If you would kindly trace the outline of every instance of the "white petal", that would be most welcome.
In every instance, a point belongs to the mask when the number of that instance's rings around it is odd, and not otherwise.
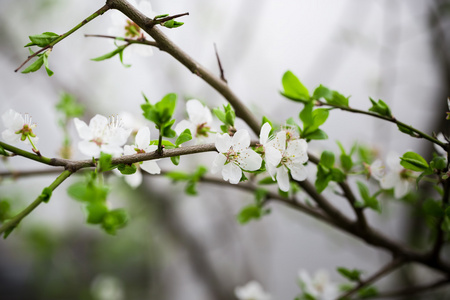
[[[282,154],[279,150],[272,146],[267,146],[265,150],[265,158],[266,162],[273,165],[274,166],[278,166],[282,158]]]
[[[281,190],[285,192],[289,191],[290,186],[289,179],[288,171],[285,166],[280,166],[282,167],[277,168],[277,178],[278,185],[280,189]]]
[[[379,181],[384,175],[385,168],[381,160],[380,159],[376,159],[370,166],[370,170],[371,174],[370,175],[374,178]]]
[[[250,149],[247,149],[241,152],[240,152],[238,158],[237,156],[237,161],[240,167],[245,170],[250,171],[255,171],[259,169],[260,169],[262,163],[262,159],[260,155],[254,151]]]
[[[124,147],[124,155],[132,155],[138,153],[135,151],[135,147],[134,146],[126,145]]]
[[[285,153],[284,152],[286,148],[286,132],[284,131],[279,131],[276,136],[273,140],[269,142],[269,146],[270,145],[274,147],[283,153]]]
[[[192,136],[195,137],[196,133],[196,126],[191,122],[187,120],[181,120],[175,127],[175,131],[178,136],[185,130],[188,129],[190,130]]]
[[[269,134],[272,128],[270,124],[267,122],[265,123],[264,123],[261,129],[260,134],[260,143],[261,145],[265,145],[268,142],[269,138]]]
[[[134,174],[127,175],[125,176],[125,180],[129,186],[133,188],[137,188],[142,182],[142,174],[140,170],[138,168]]]
[[[140,164],[141,169],[142,169],[147,172],[151,174],[160,174],[161,170],[160,168],[155,161],[145,161]]]
[[[250,136],[247,130],[243,129],[241,129],[236,132],[232,138],[231,143],[231,145],[236,152],[241,152],[245,149],[249,147],[251,141]]]
[[[149,153],[154,152],[157,150],[158,146],[156,145],[150,145],[143,149],[145,151],[145,153]]]
[[[257,282],[255,281],[251,281],[244,286],[235,288],[235,296],[240,300],[270,300],[271,296],[263,290],[262,286]]]
[[[138,132],[136,135],[135,139],[135,143],[138,149],[143,149],[149,146],[150,142],[150,129],[147,127],[142,127]]]
[[[285,153],[285,156],[290,158],[296,162],[297,163],[304,163],[308,160],[307,151],[307,142],[303,139],[298,139],[300,140],[296,140],[289,142]]]
[[[213,174],[215,174],[222,170],[226,161],[226,157],[223,154],[219,153],[215,158],[212,165],[211,172]]]
[[[97,114],[91,119],[89,124],[89,128],[91,131],[94,138],[103,136],[108,125],[108,119],[105,117],[101,115]]]
[[[211,114],[208,108],[204,106],[201,102],[195,99],[191,99],[193,100],[189,100],[186,104],[186,108],[189,118],[189,119],[193,124],[198,125],[203,123],[207,123],[211,122],[212,118]]]
[[[91,130],[85,122],[78,119],[79,118],[74,118],[74,124],[79,136],[80,136],[81,139],[88,141],[92,140],[94,137]]]
[[[384,189],[390,189],[392,188],[401,180],[398,173],[393,172],[391,172],[387,174],[380,180],[380,186]]]
[[[400,157],[397,153],[390,151],[392,152],[389,152],[386,159],[386,163],[388,167],[389,167],[391,171],[399,171],[403,169],[403,168],[400,164]]]
[[[223,178],[225,181],[229,181],[231,184],[235,184],[239,183],[242,176],[242,169],[233,163],[228,163],[230,164],[225,165],[222,170],[222,174]]]
[[[19,142],[20,142],[21,134],[17,134],[13,131],[9,129],[7,129],[2,132],[2,137],[4,141],[11,144],[15,144]]]
[[[115,157],[116,157],[120,156],[123,152],[123,148],[117,145],[109,144],[102,144],[100,148],[100,151],[106,153],[113,155]]]
[[[23,116],[20,114],[11,109],[10,109],[2,115],[2,119],[5,126],[6,127],[14,132],[19,130],[22,129],[25,122]]]
[[[218,152],[223,153],[227,152],[230,149],[231,145],[232,138],[227,134],[218,134],[220,133],[216,134],[215,146],[218,151]]]
[[[100,147],[96,144],[94,142],[84,141],[80,141],[78,144],[78,148],[82,154],[83,154],[90,157],[98,157],[100,154]]]
[[[289,164],[288,162],[287,167],[290,169],[292,177],[296,180],[298,181],[302,181],[306,179],[308,174],[305,166],[301,164]]]
[[[275,180],[275,175],[277,171],[277,166],[275,166],[269,163],[266,163],[266,168],[268,172],[269,173],[273,180]]]
[[[394,188],[394,196],[399,199],[402,198],[407,195],[411,187],[411,185],[409,181],[405,180],[401,180],[397,182]]]
[[[109,130],[105,137],[105,142],[109,143],[109,144],[117,146],[121,146],[125,144],[127,141],[131,133],[131,129],[127,129],[120,127],[116,127]]]

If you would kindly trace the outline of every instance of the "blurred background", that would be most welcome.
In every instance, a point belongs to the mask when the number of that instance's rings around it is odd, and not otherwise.
[[[369,276],[389,260],[389,255],[298,212],[276,203],[270,203],[271,215],[245,225],[239,225],[235,218],[240,209],[253,201],[253,194],[200,183],[198,196],[185,196],[183,184],[174,184],[161,176],[146,176],[140,188],[132,189],[118,176],[106,178],[113,188],[108,199],[113,207],[125,207],[131,216],[128,226],[111,237],[97,227],[85,224],[85,215],[79,203],[68,197],[65,189],[78,179],[73,176],[55,191],[50,202],[39,207],[5,240],[0,241],[0,299],[234,299],[234,288],[255,279],[276,299],[293,299],[300,292],[297,282],[298,270],[305,269],[312,273],[319,269],[326,269],[337,284],[345,281],[334,270],[339,266],[362,269]],[[367,109],[371,106],[368,97],[385,100],[397,118],[426,132],[449,132],[445,117],[450,86],[450,1],[444,0],[351,0],[333,1],[280,0],[214,1],[209,0],[173,1],[151,0],[153,10],[159,14],[190,13],[181,19],[186,24],[177,29],[162,29],[172,40],[204,66],[219,74],[214,48],[216,44],[229,85],[260,119],[264,115],[281,124],[289,117],[297,118],[301,105],[284,99],[280,94],[282,76],[286,70],[292,70],[310,90],[321,84],[350,97],[351,107]],[[0,114],[11,108],[22,113],[29,113],[38,126],[35,131],[40,138],[39,147],[44,156],[54,157],[59,155],[64,136],[57,124],[61,116],[54,110],[63,92],[70,93],[87,108],[83,118],[86,122],[97,113],[108,116],[126,111],[139,116],[144,93],[154,103],[170,92],[178,93],[177,120],[185,117],[185,101],[194,97],[212,108],[226,103],[220,95],[168,55],[155,49],[152,57],[133,56],[125,60],[133,66],[125,69],[117,57],[99,63],[89,60],[114,50],[111,40],[87,38],[83,34],[107,34],[112,23],[109,11],[54,47],[49,60],[54,75],[49,78],[43,69],[30,75],[13,72],[27,58],[28,36],[48,31],[64,33],[102,6],[104,1],[44,0],[0,0]],[[309,143],[312,152],[330,149],[338,153],[337,139],[349,149],[354,142],[372,147],[383,159],[391,149],[401,154],[411,149],[430,159],[433,149],[430,144],[401,134],[394,124],[335,110],[323,127],[330,140]],[[411,203],[384,201],[382,215],[369,213],[370,222],[394,238],[422,247],[430,238],[428,230],[414,216],[417,207]],[[55,174],[35,177],[0,177],[0,199],[8,200],[13,212],[20,211],[54,180]],[[429,282],[440,275],[421,267],[406,267],[379,282],[380,289],[392,290],[399,287]],[[45,166],[16,157],[0,162],[0,172],[42,170]],[[211,166],[214,154],[181,157],[180,169],[191,170],[198,165]],[[448,299],[450,291],[441,289],[434,293],[404,299]],[[168,160],[158,162],[163,170],[174,169]],[[78,138],[71,124],[69,128],[75,146]],[[74,146],[74,159],[84,158]],[[340,198],[332,199],[336,205],[344,204]],[[247,127],[240,121],[238,128]]]

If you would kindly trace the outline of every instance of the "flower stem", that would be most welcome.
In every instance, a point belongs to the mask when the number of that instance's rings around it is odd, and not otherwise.
[[[50,158],[44,157],[15,147],[0,141],[0,146],[6,150],[7,150],[16,154],[27,158],[33,160],[49,165],[53,165]]]
[[[24,218],[34,210],[38,206],[42,203],[45,198],[40,195],[31,204],[18,214],[0,227],[0,234],[4,233],[8,231],[9,232],[15,228],[21,221]],[[72,174],[72,172],[68,170],[64,170],[48,187],[52,191],[56,189],[60,184]]]
[[[34,152],[36,153],[40,153],[36,146],[34,144],[30,136],[31,135],[27,135],[27,137],[29,141],[32,146]]]

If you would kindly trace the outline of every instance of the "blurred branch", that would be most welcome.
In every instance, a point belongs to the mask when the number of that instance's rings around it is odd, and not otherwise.
[[[153,41],[149,41],[145,39],[135,39],[125,38],[107,35],[87,34],[85,34],[85,37],[97,37],[102,38],[115,39],[128,42],[130,44],[139,44],[151,46],[158,48],[159,48],[159,44]]]
[[[412,287],[399,290],[395,291],[387,292],[378,294],[376,298],[383,298],[399,297],[410,296],[429,291],[436,289],[445,285],[450,284],[450,278],[446,278],[427,285],[417,286]]]

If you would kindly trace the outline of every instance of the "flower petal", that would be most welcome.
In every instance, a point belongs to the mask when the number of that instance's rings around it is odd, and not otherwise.
[[[190,130],[192,136],[195,137],[196,133],[196,126],[190,121],[186,120],[182,120],[176,125],[174,130],[178,136],[185,130],[188,129]]]
[[[15,144],[19,142],[20,142],[21,134],[17,134],[13,131],[9,129],[7,129],[2,132],[2,137],[4,141],[11,144]]]
[[[303,139],[300,139],[289,142],[285,153],[285,156],[290,158],[296,162],[297,163],[304,163],[308,160],[307,151],[307,142]]]
[[[248,171],[255,171],[259,169],[260,169],[262,163],[262,159],[260,155],[251,149],[247,149],[239,153],[239,155],[236,160],[241,168]]]
[[[91,130],[85,122],[77,118],[74,118],[74,124],[78,134],[79,135],[81,139],[88,141],[92,140],[94,138]]]
[[[229,181],[231,184],[235,184],[239,183],[242,176],[242,171],[240,167],[233,163],[228,163],[230,164],[225,165],[222,170],[222,174],[223,178],[225,181]]]
[[[94,142],[84,141],[80,141],[78,144],[78,148],[82,154],[83,154],[90,157],[98,157],[100,154],[100,147],[96,144]]]
[[[101,152],[107,153],[113,155],[113,157],[117,157],[121,155],[123,152],[123,148],[120,146],[112,144],[102,144],[100,148],[101,150]]]
[[[209,108],[205,107],[200,101],[196,99],[191,99],[193,100],[189,100],[186,104],[186,108],[189,118],[190,121],[196,126],[200,124],[206,123],[210,123],[212,120],[212,116],[210,111]]]
[[[97,114],[91,119],[89,124],[89,128],[92,132],[93,138],[101,137],[103,136],[108,125],[108,119],[105,117],[101,115]]]
[[[155,161],[145,161],[140,164],[141,169],[142,169],[147,172],[151,174],[160,174],[161,170],[160,168]]]
[[[6,128],[10,129],[15,132],[21,129],[22,129],[25,123],[23,116],[12,109],[10,109],[2,115],[2,119],[4,124]]]
[[[266,147],[265,152],[265,158],[266,162],[273,165],[274,166],[278,166],[282,158],[282,154],[279,150],[274,147],[269,145],[269,146]]]
[[[269,142],[269,146],[270,145],[282,152],[283,154],[286,148],[286,132],[284,131],[279,131],[276,136],[273,140]]]
[[[133,188],[137,188],[142,182],[142,174],[140,170],[139,171],[139,167],[134,174],[127,175],[125,176],[125,180],[129,186]]]
[[[248,148],[250,145],[251,139],[250,141],[250,136],[247,130],[243,129],[241,129],[236,132],[232,138],[231,142],[231,146],[232,146],[234,151],[238,152],[242,152],[243,150]]]
[[[265,122],[261,128],[260,135],[260,143],[261,145],[265,145],[268,141],[269,139],[269,135],[272,128],[270,124],[267,121],[266,124]]]
[[[135,147],[134,146],[126,145],[124,147],[124,155],[132,155],[138,153],[135,151]]]
[[[149,146],[151,138],[150,137],[150,130],[147,126],[140,128],[135,138],[135,143],[138,149],[144,149]]]
[[[215,146],[218,151],[218,152],[223,153],[227,152],[230,149],[231,145],[232,138],[227,134],[218,134],[220,133],[216,134]]]
[[[283,166],[277,168],[277,177],[276,177],[280,190],[285,191],[283,192],[288,192],[290,188],[289,177],[287,168]]]
[[[290,170],[293,178],[294,179],[298,181],[304,181],[307,177],[308,173],[306,167],[302,164],[287,164],[287,166]]]
[[[221,153],[219,153],[215,158],[212,165],[211,172],[213,174],[215,174],[222,170],[223,167],[226,162],[226,156]]]

